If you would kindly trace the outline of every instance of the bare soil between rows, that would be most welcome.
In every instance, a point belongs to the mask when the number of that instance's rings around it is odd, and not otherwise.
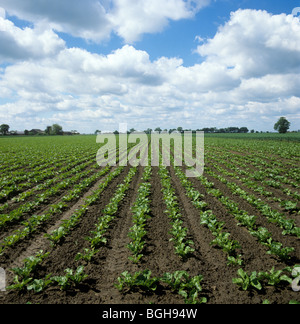
[[[0,303],[9,304],[37,303],[44,304],[184,304],[183,298],[162,284],[155,293],[147,293],[141,290],[128,293],[121,293],[115,286],[118,277],[125,271],[134,272],[148,269],[152,271],[153,276],[161,277],[166,272],[174,272],[180,270],[185,270],[192,276],[200,275],[204,276],[202,296],[207,298],[209,304],[259,304],[268,299],[273,303],[288,304],[290,300],[299,300],[299,293],[294,293],[289,285],[284,285],[278,288],[267,288],[259,292],[254,290],[248,291],[242,291],[232,282],[232,278],[237,277],[237,271],[240,267],[228,266],[226,256],[221,250],[211,246],[211,242],[214,238],[209,230],[200,224],[200,217],[199,212],[185,195],[185,191],[171,168],[170,173],[182,213],[184,224],[188,229],[189,237],[194,243],[195,251],[185,260],[180,259],[175,253],[169,232],[171,228],[170,221],[165,213],[166,206],[162,198],[160,179],[157,172],[159,168],[153,168],[153,173],[151,179],[151,217],[148,221],[147,228],[146,246],[144,252],[144,256],[139,264],[135,265],[128,259],[130,252],[127,246],[130,240],[128,236],[129,230],[132,226],[132,217],[131,208],[136,199],[138,187],[141,182],[143,168],[139,167],[124,200],[120,204],[117,217],[112,223],[107,235],[108,243],[102,247],[92,261],[86,264],[75,261],[76,254],[89,246],[86,238],[94,228],[101,213],[115,192],[117,184],[121,183],[128,172],[128,168],[105,190],[96,204],[90,207],[87,213],[76,228],[58,247],[53,248],[49,245],[46,250],[51,252],[49,256],[36,271],[36,277],[43,278],[50,273],[54,276],[63,274],[66,268],[76,269],[80,264],[85,264],[85,272],[89,277],[78,287],[65,292],[56,287],[50,287],[38,294],[31,292],[20,293],[13,291],[0,292]],[[232,237],[240,242],[242,247],[240,251],[244,258],[246,271],[262,271],[271,270],[272,266],[281,269],[287,266],[265,253],[266,249],[251,236],[245,228],[238,227],[235,219],[215,198],[207,194],[206,189],[195,179],[193,183],[196,189],[205,196],[205,200],[218,219],[226,223],[225,230],[231,233]],[[28,245],[18,247],[6,260],[1,259],[0,266],[8,271],[8,283],[12,284],[13,276],[9,269],[12,261],[11,257],[26,252]],[[225,190],[219,183],[215,182],[221,189]],[[250,206],[244,206],[246,210]],[[289,243],[295,239],[291,238]]]

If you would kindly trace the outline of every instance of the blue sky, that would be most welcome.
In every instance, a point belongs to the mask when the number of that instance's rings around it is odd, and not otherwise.
[[[294,8],[300,7],[300,0],[250,0],[130,0],[55,0],[51,1],[35,0],[0,0],[0,122],[9,124],[12,129],[21,130],[35,128],[43,128],[54,123],[59,123],[67,130],[76,129],[81,132],[90,133],[97,129],[108,130],[117,129],[120,122],[127,122],[129,126],[140,130],[157,127],[172,128],[180,126],[187,128],[246,126],[251,129],[272,131],[273,126],[280,116],[285,116],[291,121],[293,130],[300,130],[300,19],[291,14]]]

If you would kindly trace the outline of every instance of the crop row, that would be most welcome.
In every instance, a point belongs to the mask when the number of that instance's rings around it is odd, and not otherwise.
[[[47,203],[48,199],[55,196],[59,195],[62,190],[66,189],[71,186],[76,184],[79,180],[86,177],[91,174],[95,172],[94,167],[86,171],[81,171],[91,164],[89,161],[80,165],[78,165],[74,168],[54,179],[55,181],[64,179],[64,180],[52,186],[53,182],[51,180],[33,190],[26,192],[16,199],[16,201],[24,200],[28,198],[29,196],[34,194],[35,190],[42,190],[48,188],[47,190],[37,195],[33,201],[27,202],[23,204],[18,208],[9,212],[9,214],[4,214],[0,215],[0,228],[10,223],[18,221],[27,213],[31,213],[41,204]],[[87,179],[83,181],[74,187],[70,194],[69,194],[61,199],[66,202],[79,198],[80,194],[84,189],[89,187],[98,177],[103,175],[103,169]],[[4,205],[3,207],[4,211],[8,205]],[[105,169],[106,170],[104,174],[109,170]]]
[[[41,225],[55,215],[60,214],[68,207],[65,201],[68,201],[76,195],[76,197],[79,193],[79,188],[83,192],[87,188],[100,177],[108,173],[110,168],[105,168],[92,176],[88,179],[86,179],[81,183],[80,188],[77,186],[61,199],[61,201],[57,203],[50,206],[49,210],[45,213],[41,215],[35,215],[31,216],[27,221],[22,222],[23,228],[17,230],[11,235],[5,237],[0,247],[0,253],[2,253],[7,247],[11,247],[24,238],[38,230]],[[33,206],[31,202],[27,207],[28,209]],[[76,183],[75,178],[80,177],[80,174],[73,178]],[[23,215],[24,210],[23,208],[21,215]],[[78,215],[82,212],[77,211]],[[52,187],[49,191],[54,190]],[[112,177],[110,175],[108,178]]]
[[[225,223],[218,221],[217,217],[213,213],[211,210],[208,210],[208,204],[203,200],[204,196],[200,192],[195,189],[191,181],[187,178],[185,174],[179,167],[175,167],[175,174],[179,179],[181,184],[184,188],[187,196],[191,201],[194,206],[199,211],[200,215],[200,224],[206,226],[210,230],[212,234],[215,238],[211,243],[212,246],[216,246],[223,250],[223,252],[227,254],[228,265],[242,265],[243,261],[240,254],[236,251],[241,248],[239,242],[230,238],[231,234],[223,230]]]
[[[191,246],[195,243],[191,240],[187,239],[188,233],[188,229],[182,225],[183,223],[181,211],[179,207],[179,202],[172,184],[171,178],[168,171],[166,167],[160,166],[158,172],[161,179],[163,198],[167,208],[165,212],[171,220],[171,224],[172,228],[170,233],[173,237],[169,240],[174,243],[175,253],[179,255],[182,258],[186,258],[190,254],[195,251]]]
[[[262,201],[262,200],[257,198],[253,195],[251,195],[242,189],[235,183],[229,181],[220,175],[215,173],[212,171],[208,171],[208,175],[209,174],[217,179],[229,187],[233,194],[238,195],[260,211],[262,215],[266,217],[269,222],[277,225],[283,230],[282,234],[285,235],[289,234],[294,236],[300,237],[300,228],[296,226],[295,220],[289,219],[283,214],[271,208],[267,203]]]
[[[95,172],[92,170],[87,170],[89,171],[84,171],[65,179],[54,186],[51,187],[42,193],[37,195],[34,200],[29,202],[25,203],[18,208],[12,211],[8,214],[2,214],[0,217],[0,228],[6,225],[6,224],[15,223],[20,220],[21,220],[24,215],[25,214],[33,212],[38,206],[42,204],[47,202],[49,198],[57,196],[61,192],[69,187],[73,186],[81,179],[87,177],[89,174]],[[99,172],[97,174],[92,176],[92,181],[95,181],[99,174]],[[100,171],[100,174],[102,174],[102,171]]]
[[[283,207],[287,207],[286,211],[297,211],[297,202],[283,201],[282,203],[282,198],[277,198],[273,191],[269,191],[268,186],[276,189],[280,189],[282,193],[286,194],[288,199],[292,198],[299,202],[300,198],[300,194],[298,192],[286,187],[287,184],[294,187],[298,188],[298,183],[300,179],[298,173],[296,177],[294,170],[291,174],[293,180],[289,180],[284,176],[278,176],[279,171],[275,169],[271,169],[268,167],[256,171],[250,168],[249,167],[249,161],[243,161],[239,160],[235,162],[235,156],[230,157],[230,162],[221,158],[223,157],[214,155],[212,158],[210,155],[209,159],[214,161],[213,166],[219,171],[231,177],[233,177],[243,182],[248,187],[266,197],[282,204]],[[222,163],[227,169],[235,171],[233,172],[221,168]],[[287,170],[286,173],[291,172]],[[289,207],[293,205],[293,208]]]
[[[128,235],[131,239],[131,241],[128,245],[128,249],[131,251],[132,255],[128,258],[135,263],[138,263],[143,256],[144,247],[146,243],[144,239],[147,233],[146,227],[148,219],[152,217],[149,216],[150,210],[150,201],[149,197],[151,192],[151,185],[149,181],[151,177],[152,171],[152,167],[146,167],[142,178],[143,182],[139,186],[137,199],[131,209],[133,214],[132,219],[134,224],[130,231]]]
[[[287,283],[291,284],[296,274],[294,269],[287,267],[281,270],[275,270],[274,266],[270,271],[262,272],[258,272],[254,271],[249,274],[242,269],[238,269],[239,278],[233,278],[232,282],[237,285],[244,291],[254,289],[261,291],[265,286],[269,286],[279,287]],[[195,190],[192,182],[188,179],[183,171],[179,168],[175,166],[175,173],[186,191],[186,195],[190,198],[193,204],[200,211],[200,224],[204,225],[211,230],[212,234],[218,238],[218,233],[222,233],[224,223],[218,221],[215,215],[213,215],[212,211],[207,209],[208,205],[203,199],[204,197],[199,191]],[[282,248],[281,244],[273,241],[269,232],[265,228],[261,227],[257,229],[255,225],[255,216],[250,216],[244,211],[238,210],[238,205],[231,201],[226,197],[222,196],[227,203],[231,205],[231,210],[233,214],[241,223],[239,224],[248,228],[251,234],[256,237],[263,243],[263,236],[266,235],[267,243],[264,244],[270,248],[269,253],[277,255],[284,260],[289,259],[289,253],[294,250],[290,248]],[[240,248],[239,242],[229,240],[230,233],[223,233],[220,238],[225,238],[212,240],[211,245],[219,246],[228,256],[228,265],[237,265],[242,266],[243,262],[241,255],[237,255],[236,249]],[[216,196],[220,198],[218,190],[214,190],[213,185],[205,179],[205,184],[207,189]]]
[[[49,256],[49,252],[44,254],[42,250],[37,256],[32,256],[24,260],[25,268],[27,268],[31,261],[29,260],[37,260],[36,265],[28,272],[28,276],[15,276],[15,284],[9,288],[21,290],[26,289],[38,292],[55,283],[59,285],[62,290],[68,289],[73,284],[78,284],[87,277],[83,274],[84,268],[82,265],[75,270],[69,269],[64,270],[67,275],[51,277],[51,275],[47,275],[44,279],[33,279],[35,275],[34,270],[37,265],[43,260]],[[89,207],[98,201],[100,196],[104,190],[114,178],[118,177],[125,167],[118,167],[108,175],[91,195],[84,199],[84,201],[80,208],[75,211],[70,218],[63,221],[61,226],[50,234],[45,235],[51,242],[54,247],[62,241],[79,223],[81,219],[86,213]],[[51,206],[49,211],[47,214],[30,218],[29,223],[33,220],[37,222],[35,227],[31,224],[12,236],[18,242],[17,236],[20,240],[25,235],[36,230],[42,223],[56,213],[61,213],[63,209],[67,207],[62,201],[61,203]],[[63,201],[71,201],[76,195],[76,199],[80,193],[80,188],[89,187],[95,180],[109,172],[110,167],[106,167],[88,179],[86,179],[80,184],[83,186],[76,185],[70,193],[62,198]],[[136,171],[136,167],[130,171],[128,176],[125,180],[124,184],[129,184]],[[120,186],[118,188],[119,192],[116,193],[120,195],[120,190],[124,191],[125,187]],[[2,247],[2,252],[7,247],[4,243]],[[107,206],[107,209],[113,208],[111,200],[111,205]],[[7,243],[12,243],[7,237]]]
[[[75,271],[69,268],[65,270],[66,275],[62,276],[53,276],[50,274],[45,277],[45,279],[33,279],[34,276],[38,268],[44,260],[48,257],[50,253],[45,253],[41,250],[34,256],[29,257],[24,260],[24,266],[22,267],[13,268],[12,270],[15,274],[14,280],[14,284],[6,288],[21,291],[23,291],[26,287],[28,291],[33,291],[36,293],[40,293],[48,287],[54,285],[58,285],[61,290],[66,290],[73,286],[75,287],[79,285],[83,280],[87,278],[87,275],[84,274],[84,267],[82,266],[78,267]]]
[[[260,155],[255,152],[253,154],[249,154],[249,151],[241,151],[242,155],[232,153],[227,151],[222,147],[207,154],[207,158],[217,160],[218,164],[219,163],[230,161],[231,164],[242,167],[246,170],[251,170],[258,174],[261,180],[269,177],[275,180],[281,180],[294,183],[294,180],[300,180],[297,170],[296,164],[289,161],[283,161],[275,157],[266,156],[265,153]]]
[[[286,261],[290,259],[290,254],[294,252],[294,248],[288,247],[283,247],[282,243],[276,241],[272,238],[272,234],[268,232],[268,230],[262,227],[257,228],[256,223],[257,217],[250,215],[245,211],[239,209],[239,205],[225,196],[219,189],[215,188],[214,183],[210,182],[206,177],[202,176],[198,178],[198,179],[206,189],[208,193],[212,195],[220,201],[239,222],[249,230],[250,234],[258,238],[259,242],[266,246],[270,250],[266,253],[278,256],[281,260]],[[234,193],[242,194],[242,197],[260,210],[263,215],[267,217],[268,221],[277,224],[282,228],[284,228],[283,235],[290,234],[298,235],[299,228],[295,227],[295,221],[287,219],[281,214],[271,209],[267,204],[254,196],[249,195],[235,184],[231,183],[227,180],[219,175],[214,173],[207,168],[206,167],[207,172],[227,185],[232,189],[234,186]]]
[[[117,280],[119,282],[115,285],[119,290],[120,292],[125,293],[133,292],[139,290],[149,293],[149,292],[153,293],[159,289],[170,289],[174,293],[178,294],[183,297],[186,304],[202,304],[207,302],[207,298],[201,296],[203,289],[201,283],[203,281],[203,277],[200,275],[192,277],[185,271],[176,271],[173,273],[166,273],[161,277],[156,277],[152,276],[152,272],[148,269],[138,272],[131,274],[127,271],[123,272]]]
[[[249,215],[246,211],[240,209],[238,204],[231,200],[227,197],[218,189],[214,188],[214,183],[211,182],[203,176],[198,179],[207,188],[207,192],[217,198],[240,223],[238,224],[245,226],[248,230],[251,235],[256,237],[259,241],[269,249],[267,253],[277,255],[281,260],[285,261],[290,259],[290,255],[294,250],[294,248],[287,247],[283,247],[282,243],[273,240],[272,235],[266,228],[262,227],[257,228],[256,223],[256,216]]]
[[[120,167],[115,170],[109,173],[107,177],[102,181],[96,190],[94,190],[92,194],[85,198],[83,203],[81,207],[75,211],[75,213],[69,218],[71,219],[64,220],[61,226],[50,234],[47,234],[46,237],[51,241],[54,246],[60,243],[64,237],[65,237],[76,227],[80,220],[86,213],[89,207],[95,203],[103,192],[108,186],[114,178],[115,179],[123,171],[123,167]],[[110,170],[110,167],[107,167],[101,172],[106,173]]]
[[[0,202],[3,202],[11,198],[27,189],[32,188],[36,184],[40,183],[48,179],[52,178],[58,174],[69,170],[72,165],[76,166],[83,162],[90,161],[92,156],[92,155],[72,161],[66,161],[59,163],[53,167],[49,167],[49,164],[41,170],[40,169],[33,172],[27,173],[23,168],[22,172],[22,176],[17,177],[13,175],[11,175],[6,179],[2,174],[1,179],[1,185],[2,189],[0,193]],[[26,181],[23,183],[19,182]],[[67,167],[65,166],[67,163]]]
[[[103,210],[100,217],[98,218],[98,222],[95,226],[95,230],[91,232],[91,236],[86,239],[90,242],[90,249],[85,249],[83,254],[79,254],[76,259],[83,259],[89,262],[95,254],[99,252],[98,248],[107,243],[106,233],[110,227],[111,222],[115,219],[118,211],[119,205],[124,198],[128,189],[129,191],[130,184],[137,171],[137,168],[131,168],[127,176],[124,180],[123,183],[119,184],[115,193],[108,204]],[[117,169],[121,169],[125,167],[120,167]]]
[[[14,279],[14,284],[7,288],[11,289],[22,290],[27,289],[28,291],[32,290],[37,293],[42,291],[51,285],[56,284],[63,290],[68,290],[71,286],[75,286],[88,277],[84,273],[84,267],[80,266],[75,270],[69,268],[65,270],[66,276],[57,276],[51,277],[51,273],[42,279],[34,279],[37,266],[41,264],[50,254],[50,252],[44,253],[41,250],[36,256],[32,256],[24,260],[24,267],[12,269],[12,270],[16,275]],[[84,205],[73,214],[70,219],[65,221],[61,227],[60,227],[51,234],[45,236],[53,243],[53,247],[69,234],[74,227],[77,226],[81,218],[87,211],[89,206],[93,205],[98,200],[100,195],[112,180],[118,176],[123,171],[124,167],[119,167],[114,171],[112,171],[106,179],[99,185],[98,189],[93,192],[93,194],[86,198]],[[85,250],[84,254],[78,254],[76,258],[78,260],[83,259],[87,260],[87,254]],[[129,181],[129,177],[133,177],[133,172],[125,179],[125,183]],[[108,166],[105,170],[109,170]]]
[[[288,187],[299,188],[299,182],[300,178],[298,169],[295,165],[289,166],[285,163],[277,161],[267,161],[267,162],[255,155],[253,156],[247,154],[242,156],[236,154],[225,152],[221,149],[213,153],[210,152],[206,154],[207,161],[219,166],[224,165],[229,169],[233,170],[240,175],[246,177],[246,181],[248,185],[254,187],[259,193],[265,185],[266,186],[277,189],[281,189],[281,191],[290,193],[295,199],[299,200],[299,194],[296,192],[293,193]],[[261,194],[265,194],[267,191],[265,188]],[[268,192],[269,196],[272,193]]]

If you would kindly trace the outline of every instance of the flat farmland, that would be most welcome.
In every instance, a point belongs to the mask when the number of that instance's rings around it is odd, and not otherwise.
[[[154,167],[130,166],[97,166],[96,157],[99,147],[94,136],[0,138],[0,267],[5,271],[6,289],[0,293],[0,302],[6,304],[32,303],[49,304],[231,304],[285,304],[300,302],[298,280],[300,273],[300,137],[296,135],[249,135],[205,136],[205,166],[203,176],[189,179],[186,175],[187,166]],[[177,155],[172,151],[171,160]]]

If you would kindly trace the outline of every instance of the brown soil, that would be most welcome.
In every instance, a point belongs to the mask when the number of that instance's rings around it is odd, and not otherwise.
[[[0,266],[8,271],[8,284],[13,283],[13,274],[8,270],[13,266],[21,266],[21,259],[33,255],[37,248],[51,253],[38,269],[36,276],[43,279],[47,274],[62,275],[66,268],[76,269],[80,264],[84,264],[88,278],[76,288],[64,292],[55,287],[50,287],[38,294],[31,292],[20,293],[13,291],[0,292],[0,303],[11,304],[25,303],[58,304],[182,304],[185,300],[179,295],[174,293],[164,285],[160,285],[155,293],[147,293],[141,290],[122,294],[115,286],[118,277],[125,271],[133,272],[151,269],[153,276],[161,277],[164,273],[185,270],[192,276],[200,275],[204,276],[202,296],[207,298],[209,304],[256,304],[268,299],[271,303],[285,304],[292,300],[299,300],[299,293],[293,292],[289,284],[274,288],[267,287],[260,292],[255,290],[242,291],[232,282],[232,278],[238,277],[237,271],[240,267],[228,266],[226,256],[220,249],[210,246],[213,237],[209,229],[201,225],[199,212],[187,197],[184,189],[171,168],[170,173],[179,203],[184,224],[188,229],[189,238],[194,242],[195,251],[184,261],[174,253],[174,247],[169,233],[171,226],[168,217],[164,212],[166,207],[162,197],[160,179],[157,173],[158,168],[154,168],[151,180],[151,217],[148,221],[146,243],[143,257],[137,266],[129,260],[130,252],[127,246],[129,242],[128,232],[132,225],[132,214],[130,209],[135,201],[143,170],[140,166],[119,208],[118,215],[111,225],[107,235],[108,243],[102,247],[92,261],[87,264],[75,260],[76,255],[90,244],[85,238],[90,235],[103,209],[108,203],[116,190],[116,186],[123,181],[130,168],[125,169],[123,173],[109,185],[95,205],[91,206],[79,224],[65,240],[55,249],[43,238],[43,231],[23,242],[0,258]],[[219,221],[225,222],[225,230],[242,245],[239,251],[244,260],[244,269],[249,272],[271,270],[273,266],[281,270],[288,265],[266,254],[266,248],[250,235],[246,228],[237,226],[237,221],[216,198],[210,195],[197,179],[191,179],[196,189],[205,196],[205,200]],[[276,238],[285,245],[295,247],[295,258],[299,257],[299,244],[296,238],[289,236],[283,237],[280,230],[275,225],[267,223],[257,210],[230,193],[226,186],[214,179],[209,179],[227,196],[238,202],[241,208],[258,216],[259,224],[268,228]]]

